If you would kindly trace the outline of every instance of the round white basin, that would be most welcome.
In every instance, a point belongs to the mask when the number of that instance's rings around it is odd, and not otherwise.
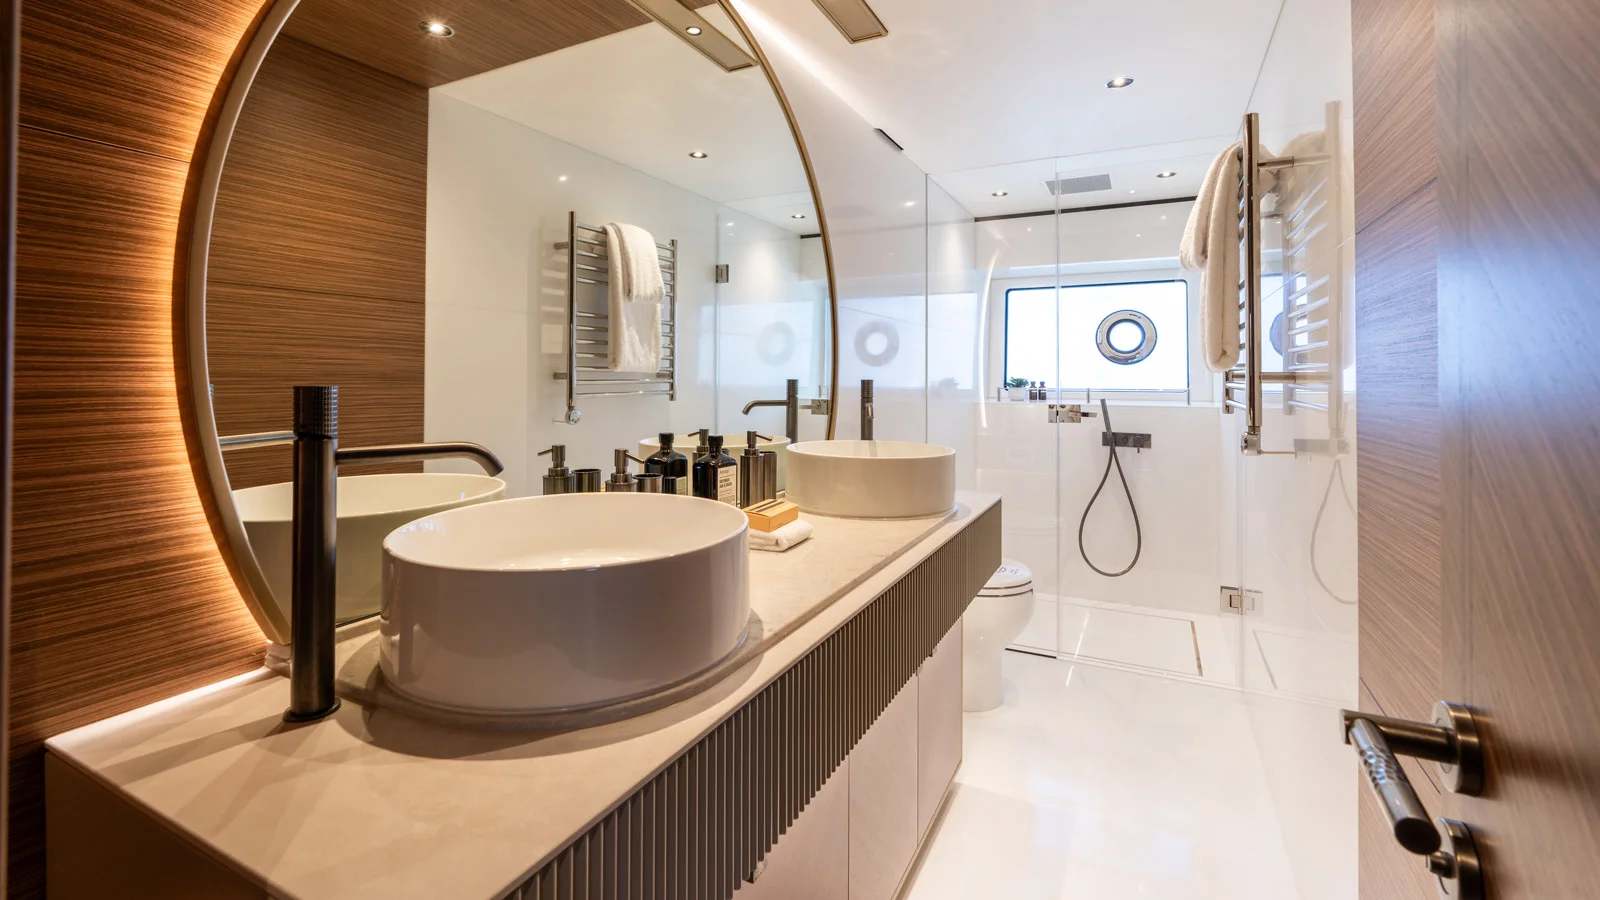
[[[911,442],[840,440],[797,443],[789,448],[789,473],[787,498],[808,512],[822,515],[861,518],[912,518],[946,513],[954,507],[955,477],[955,451],[947,447]]]
[[[745,638],[750,611],[746,517],[731,505],[697,498],[657,494],[573,494],[524,498],[448,511],[417,520],[392,533],[384,543],[384,602],[379,665],[393,689],[417,702],[452,711],[525,714],[597,706],[653,692],[692,677],[726,658]]]
[[[787,449],[789,442],[787,437],[780,436],[769,440],[758,441],[757,449],[776,453],[777,464],[777,490],[785,491],[787,476]],[[699,438],[697,433],[675,436],[674,450],[688,457],[691,469]],[[741,431],[726,433],[725,438],[725,451],[737,459],[746,447],[746,433]],[[641,459],[646,459],[660,450],[659,438],[640,439],[638,454]]]
[[[419,517],[448,509],[504,498],[505,481],[484,475],[433,473],[407,473],[347,476],[337,478],[337,566],[336,617],[340,622],[378,613],[381,601],[382,545],[389,532]],[[293,485],[289,481],[233,491],[233,497],[254,553],[277,602],[287,610],[291,594]]]

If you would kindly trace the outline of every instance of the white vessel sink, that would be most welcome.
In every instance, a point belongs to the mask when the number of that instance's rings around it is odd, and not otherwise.
[[[777,490],[785,491],[787,476],[787,449],[789,442],[788,437],[778,436],[768,440],[758,441],[758,450],[775,452],[777,462]],[[691,469],[699,437],[697,433],[675,436],[674,449],[689,458]],[[746,434],[742,431],[725,434],[725,452],[737,459],[746,447]],[[641,459],[646,459],[660,450],[658,437],[640,439],[638,454]]]
[[[379,665],[390,687],[414,701],[453,712],[525,714],[598,706],[657,691],[703,672],[731,654],[745,638],[750,611],[746,517],[737,508],[710,500],[663,494],[574,494],[522,498],[439,513],[406,525],[385,540],[384,599]]]
[[[336,619],[344,621],[378,613],[381,600],[382,543],[392,530],[430,513],[503,498],[506,485],[501,479],[482,475],[431,473],[353,475],[337,478],[337,566]],[[284,482],[233,491],[233,496],[254,553],[276,600],[287,609],[291,595],[292,533],[292,483]]]
[[[841,440],[797,443],[789,448],[789,473],[787,497],[804,511],[822,515],[861,518],[908,518],[942,514],[954,508],[955,476],[955,451],[949,447],[909,442]]]

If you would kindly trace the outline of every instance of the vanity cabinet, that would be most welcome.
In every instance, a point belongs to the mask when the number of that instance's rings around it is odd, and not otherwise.
[[[766,858],[760,878],[739,888],[736,900],[891,900],[899,894],[922,845],[931,838],[930,829],[959,766],[962,749],[961,627],[959,621],[943,638],[934,653],[894,699]]]

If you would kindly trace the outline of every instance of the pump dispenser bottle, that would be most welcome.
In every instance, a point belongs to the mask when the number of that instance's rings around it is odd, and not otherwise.
[[[610,479],[606,484],[606,492],[637,492],[637,484],[635,478],[628,470],[629,461],[640,462],[637,458],[628,453],[625,449],[616,449],[614,453],[615,470]]]
[[[694,496],[738,505],[738,462],[723,450],[724,440],[722,435],[709,435],[707,454],[695,460],[693,472]]]
[[[542,494],[547,495],[576,493],[578,489],[576,475],[566,467],[566,446],[557,444],[537,455],[542,456],[549,455],[551,459],[551,466],[543,478]]]
[[[742,509],[769,499],[776,499],[766,495],[766,460],[764,455],[758,448],[760,436],[756,431],[748,431],[747,436],[747,446],[739,458],[739,491],[738,504]]]
[[[688,495],[691,487],[690,470],[690,461],[686,456],[673,450],[675,436],[671,431],[658,434],[660,449],[645,460],[644,473],[662,476],[661,492]]]

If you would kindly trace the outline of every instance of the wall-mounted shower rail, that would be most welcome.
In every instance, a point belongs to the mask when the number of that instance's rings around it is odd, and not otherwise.
[[[1246,415],[1240,450],[1249,455],[1262,454],[1261,431],[1264,415],[1263,384],[1282,384],[1285,412],[1310,408],[1333,414],[1341,388],[1339,384],[1337,299],[1339,286],[1336,261],[1320,276],[1305,265],[1312,257],[1313,240],[1322,234],[1340,207],[1338,172],[1332,153],[1309,157],[1268,157],[1261,153],[1259,116],[1253,112],[1244,117],[1237,213],[1240,239],[1239,330],[1241,361],[1224,378],[1223,412],[1231,414],[1237,409]],[[1263,372],[1263,286],[1262,219],[1279,219],[1283,225],[1282,345],[1284,371]],[[1282,176],[1274,181],[1267,173],[1297,166],[1326,168],[1330,174],[1290,198],[1281,193]],[[1337,104],[1330,104],[1324,147],[1337,148],[1339,121]],[[1280,211],[1263,215],[1263,205],[1269,195],[1275,196]],[[1304,398],[1305,392],[1325,394],[1326,403]],[[1337,438],[1337,424],[1330,419],[1330,428]],[[1325,258],[1315,264],[1325,266]]]
[[[676,401],[677,355],[678,241],[656,242],[665,286],[665,309],[662,321],[662,365],[659,371],[646,377],[623,377],[609,369],[609,314],[579,309],[579,286],[609,286],[609,255],[604,229],[577,221],[574,210],[568,214],[568,241],[556,243],[555,249],[567,251],[566,294],[567,353],[565,370],[554,372],[553,378],[566,381],[567,406],[566,421],[575,425],[580,418],[579,399],[634,396],[663,396]]]

